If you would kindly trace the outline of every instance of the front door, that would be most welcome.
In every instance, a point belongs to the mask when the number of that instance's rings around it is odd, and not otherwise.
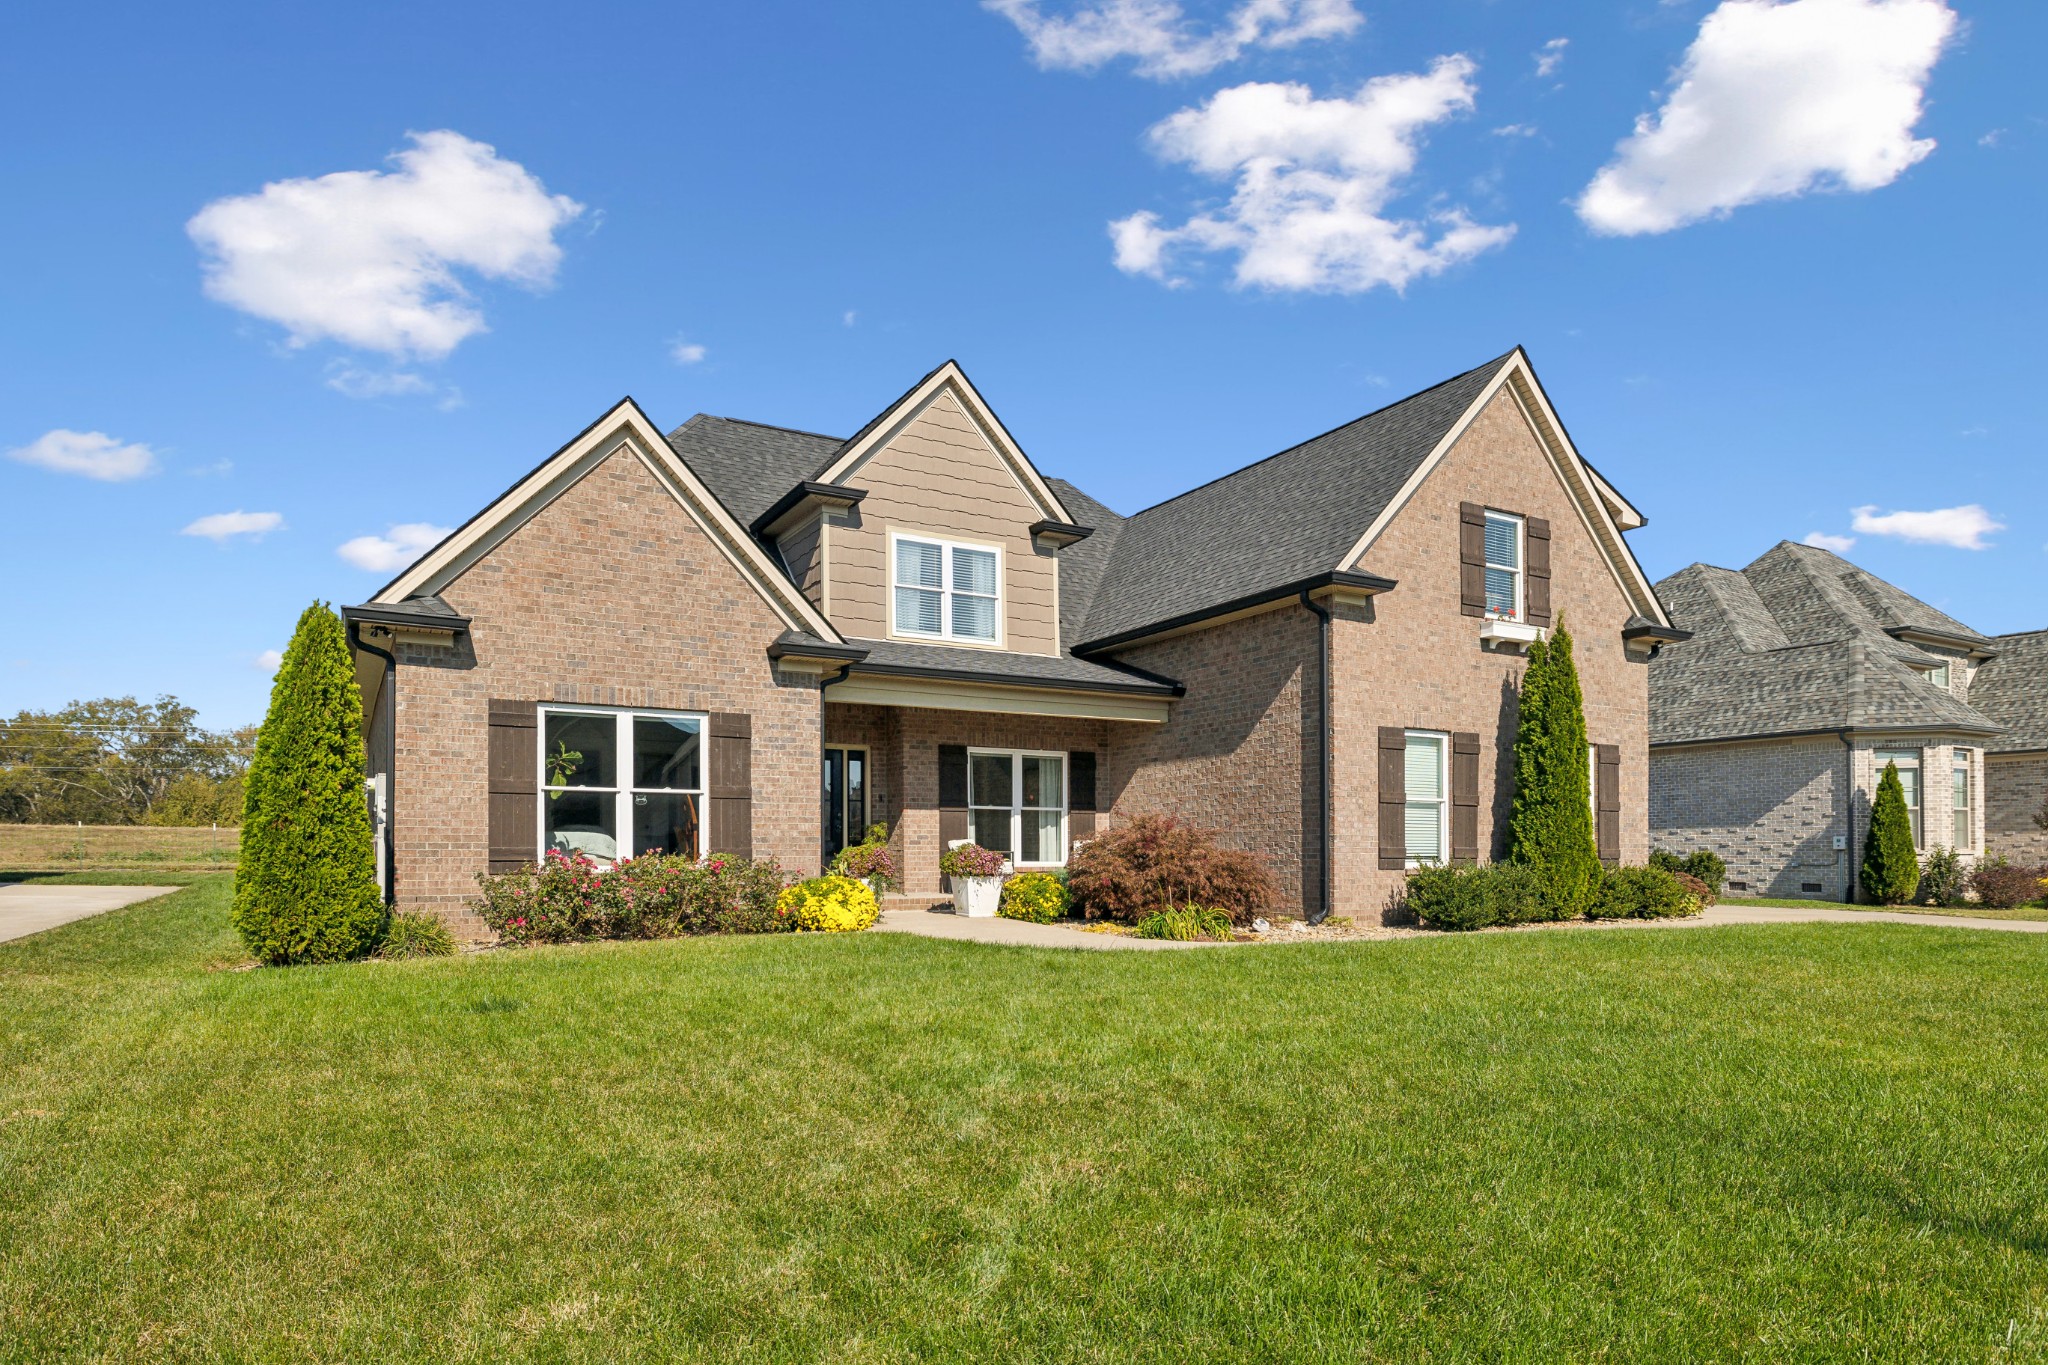
[[[826,862],[847,846],[859,843],[867,828],[868,792],[868,752],[864,747],[829,746],[824,749],[822,784],[823,810],[823,856]]]

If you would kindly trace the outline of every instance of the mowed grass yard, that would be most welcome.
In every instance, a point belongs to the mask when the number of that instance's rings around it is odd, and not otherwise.
[[[881,934],[710,940],[495,953],[432,962],[236,972],[224,877],[0,949],[0,1359],[495,1360],[2048,1360],[2048,937],[1871,924],[1490,935],[1151,954],[1018,951]]]

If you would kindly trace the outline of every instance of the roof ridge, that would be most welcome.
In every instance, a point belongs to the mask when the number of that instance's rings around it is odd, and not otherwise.
[[[1217,476],[1201,484],[1129,514],[1126,520],[1133,520],[1289,454],[1311,444],[1447,387],[1480,372],[1503,364],[1520,350],[1518,346],[1499,357],[1469,369],[1300,441],[1272,454]]]
[[[707,417],[712,420],[805,436],[836,442],[843,442],[845,438],[803,429],[745,419],[712,414],[698,413],[695,417]]]
[[[856,444],[879,425],[884,418],[898,407],[935,375],[950,365],[957,367],[957,360],[949,357],[929,370],[900,395],[886,404],[867,422],[851,436],[841,439],[839,445],[825,461],[813,472],[812,479],[817,479],[838,460],[839,456]]]

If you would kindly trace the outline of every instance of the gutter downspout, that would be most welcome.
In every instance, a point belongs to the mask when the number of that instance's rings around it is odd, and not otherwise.
[[[837,675],[827,678],[821,676],[818,688],[820,703],[819,737],[820,741],[820,761],[822,766],[824,750],[827,746],[827,729],[824,692],[831,686],[843,681],[850,675],[853,665],[849,663],[842,665]],[[821,854],[820,873],[825,871],[822,847],[822,803],[821,805],[821,837],[819,846]]]
[[[390,718],[384,737],[387,745],[395,745],[395,677],[397,662],[392,653],[366,642],[361,638],[359,621],[348,621],[346,634],[351,647],[384,660],[383,681],[378,693],[378,705]],[[386,906],[392,904],[395,870],[393,831],[395,827],[395,753],[388,755],[384,768],[386,779],[382,859],[384,875],[380,889]]]
[[[1320,925],[1331,912],[1333,895],[1333,864],[1331,802],[1330,723],[1331,648],[1332,612],[1314,600],[1308,588],[1300,592],[1300,603],[1319,619],[1319,682],[1317,727],[1318,749],[1318,808],[1321,827],[1321,844],[1319,858],[1320,895],[1318,906],[1305,917],[1311,925]]]
[[[1845,784],[1845,813],[1847,868],[1845,887],[1848,904],[1858,903],[1860,892],[1860,867],[1856,852],[1856,829],[1854,763],[1855,746],[1850,731],[1845,729],[1837,733],[1844,745],[1847,780]]]

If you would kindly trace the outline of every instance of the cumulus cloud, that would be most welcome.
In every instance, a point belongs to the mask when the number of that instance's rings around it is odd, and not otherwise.
[[[1389,217],[1388,208],[1413,170],[1425,130],[1473,108],[1475,64],[1461,54],[1438,59],[1427,72],[1375,77],[1351,97],[1319,99],[1303,84],[1250,83],[1221,90],[1199,107],[1183,109],[1153,127],[1147,135],[1156,154],[1211,178],[1236,180],[1230,204],[1169,228],[1149,210],[1110,223],[1115,263],[1120,270],[1178,284],[1171,272],[1177,259],[1192,253],[1236,253],[1235,283],[1277,290],[1361,292],[1383,285],[1400,291],[1413,279],[1442,271],[1509,241],[1515,228],[1476,224],[1457,206],[1436,207],[1423,219]]]
[[[673,362],[681,366],[694,365],[704,360],[708,352],[704,345],[687,342],[679,337],[670,342],[669,354]]]
[[[392,524],[384,535],[365,535],[346,541],[337,548],[337,553],[350,564],[369,571],[394,574],[409,566],[451,533],[451,529],[428,523]]]
[[[275,673],[281,665],[283,656],[281,651],[274,649],[259,652],[254,661],[254,666],[267,673]]]
[[[8,458],[56,472],[74,474],[101,481],[116,482],[139,478],[155,472],[158,461],[154,451],[147,444],[122,442],[104,433],[54,429],[28,445],[8,450]]]
[[[199,517],[181,530],[182,535],[211,539],[217,544],[224,544],[236,537],[260,538],[271,531],[281,529],[284,524],[281,514],[276,512],[248,512],[238,510]]]
[[[1011,21],[1024,34],[1039,68],[1090,72],[1118,59],[1129,58],[1137,75],[1162,80],[1201,75],[1236,59],[1250,48],[1284,48],[1308,41],[1347,36],[1365,23],[1351,0],[1245,0],[1218,25],[1205,31],[1191,23],[1175,0],[1090,0],[1065,17],[1047,16],[1037,0],[983,0],[985,8]]]
[[[1855,545],[1856,537],[1836,535],[1818,531],[1812,531],[1807,534],[1803,541],[1805,545],[1822,548],[1838,554],[1845,553]]]
[[[562,254],[554,233],[585,211],[574,199],[548,193],[536,177],[486,144],[444,130],[410,135],[413,146],[390,157],[391,168],[271,182],[256,193],[214,200],[188,222],[186,231],[202,252],[206,293],[219,302],[283,326],[295,348],[327,337],[364,350],[429,358],[445,356],[467,337],[485,329],[484,317],[463,285],[462,273],[537,289],[551,285]]]
[[[1569,38],[1559,37],[1546,41],[1533,55],[1535,66],[1535,76],[1540,79],[1546,79],[1554,75],[1561,66],[1569,44]]]
[[[380,370],[364,367],[345,360],[337,360],[329,365],[325,381],[326,386],[348,397],[363,400],[415,397],[432,398],[443,411],[463,406],[463,392],[457,386],[432,379],[418,372],[399,369]]]
[[[1852,529],[1860,534],[1895,537],[1914,543],[1943,545],[1966,550],[1981,550],[1990,548],[1985,536],[2007,529],[1980,505],[1971,504],[1928,511],[1896,511],[1880,514],[1875,505],[1853,508]]]
[[[1940,0],[1725,0],[1704,21],[1659,112],[1643,116],[1577,201],[1580,218],[1602,234],[1661,233],[1754,202],[1824,190],[1870,191],[1888,184],[1935,149],[1934,140],[1914,138],[1926,81],[1956,25],[1956,15]]]

